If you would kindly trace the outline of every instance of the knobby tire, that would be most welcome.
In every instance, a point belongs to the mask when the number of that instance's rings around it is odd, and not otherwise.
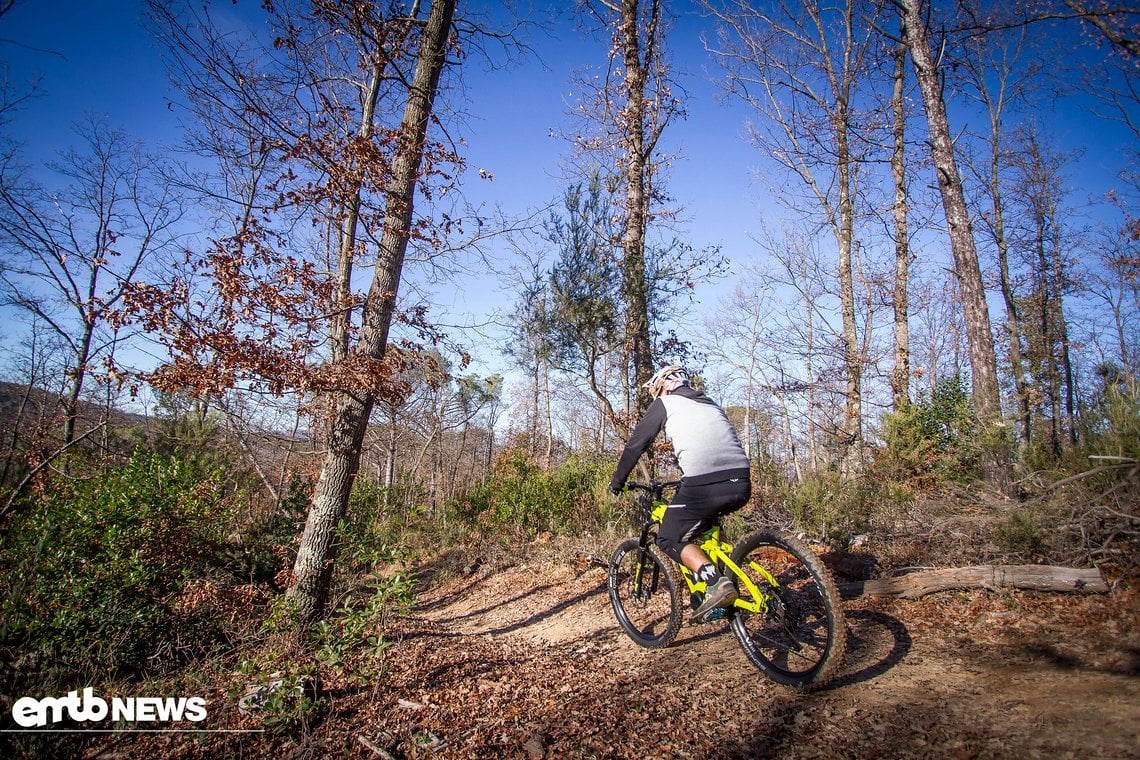
[[[631,538],[621,543],[611,557],[607,584],[610,600],[618,623],[630,638],[642,647],[661,648],[668,646],[676,636],[682,624],[681,580],[676,565],[654,544],[641,550],[638,539]]]
[[[758,531],[744,537],[732,551],[732,561],[746,573],[762,594],[769,595],[768,614],[755,614],[736,608],[730,624],[748,659],[771,679],[779,683],[803,689],[820,688],[830,681],[842,665],[846,646],[846,624],[840,596],[831,572],[807,546],[795,538],[771,531]],[[776,589],[750,565],[750,558],[774,576],[780,587]],[[741,599],[749,600],[748,591],[738,582]]]

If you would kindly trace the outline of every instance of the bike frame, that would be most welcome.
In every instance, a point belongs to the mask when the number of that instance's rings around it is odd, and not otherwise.
[[[749,661],[775,682],[800,688],[819,688],[831,680],[842,665],[846,644],[846,629],[841,598],[829,569],[807,544],[780,531],[759,529],[746,535],[736,547],[726,539],[723,519],[703,521],[706,526],[692,541],[736,586],[737,598],[716,612],[690,616],[689,624],[727,621]],[[682,485],[678,482],[629,483],[629,491],[645,491],[635,500],[640,537],[622,540],[611,556],[606,586],[619,625],[638,645],[656,650],[670,645],[683,625],[685,608],[701,609],[700,595],[707,592],[706,584],[694,578],[694,573],[677,560],[666,557],[658,543],[661,528],[670,507],[665,491]],[[692,596],[687,602],[682,598],[686,588]],[[787,573],[787,584],[776,580]]]
[[[730,557],[734,546],[721,538],[721,524],[713,525],[698,536],[699,546],[713,563],[722,568],[724,572],[731,572],[736,578],[738,588],[747,591],[748,598],[738,598],[731,607],[757,614],[765,614],[768,610],[768,595],[762,592]],[[650,539],[662,522],[668,506],[665,502],[654,500],[650,517],[642,529],[640,545],[643,552],[646,548]],[[691,593],[703,593],[707,590],[705,582],[697,580],[692,571],[679,562],[682,577]],[[780,584],[767,570],[754,561],[748,564],[773,588],[778,588]],[[636,586],[640,587],[642,579],[638,578]]]

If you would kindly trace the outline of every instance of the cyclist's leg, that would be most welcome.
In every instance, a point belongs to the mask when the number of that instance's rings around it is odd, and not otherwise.
[[[747,502],[751,489],[749,481],[741,479],[695,485],[683,483],[676,493],[672,503],[666,511],[658,537],[658,543],[667,554],[691,570],[696,578],[707,586],[704,597],[695,608],[693,619],[698,619],[715,609],[729,605],[737,598],[737,591],[731,578],[722,575],[699,546],[691,542],[705,528],[723,514],[733,511]]]
[[[751,488],[749,481],[741,479],[697,485],[683,483],[677,490],[665,514],[658,535],[658,545],[669,556],[695,572],[710,561],[696,544],[691,543],[692,539],[719,517],[741,507],[749,500]]]

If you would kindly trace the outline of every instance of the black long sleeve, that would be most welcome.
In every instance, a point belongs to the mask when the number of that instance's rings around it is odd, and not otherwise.
[[[643,417],[632,432],[620,458],[610,485],[610,490],[614,492],[621,490],[641,455],[647,450],[664,427],[667,415],[665,407],[659,398],[651,403]]]

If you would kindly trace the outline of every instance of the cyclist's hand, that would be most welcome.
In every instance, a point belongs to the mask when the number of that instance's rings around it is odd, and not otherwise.
[[[612,482],[609,485],[608,490],[612,495],[616,496],[621,494],[624,489],[624,484],[619,484]]]

